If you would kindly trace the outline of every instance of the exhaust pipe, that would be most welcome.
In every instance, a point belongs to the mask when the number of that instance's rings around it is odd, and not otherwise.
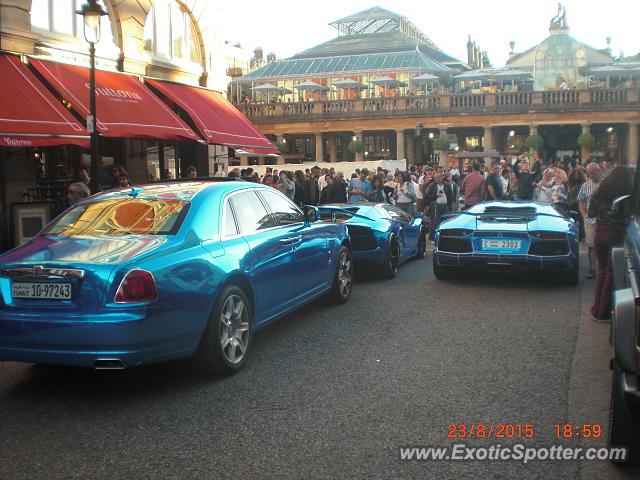
[[[126,368],[126,364],[122,360],[115,358],[99,358],[94,361],[94,370],[121,370]]]

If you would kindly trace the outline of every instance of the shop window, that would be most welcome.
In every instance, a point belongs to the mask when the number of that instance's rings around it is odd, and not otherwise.
[[[84,21],[81,15],[76,14],[75,11],[80,9],[86,0],[32,0],[30,13],[32,26],[39,30],[56,34],[66,35],[76,37],[84,42],[83,23]],[[102,46],[113,47],[113,34],[109,15],[106,15],[101,18],[101,37],[98,46],[98,50]],[[107,11],[104,2],[97,2]]]
[[[174,60],[189,61],[200,64],[201,60],[197,29],[187,9],[178,2],[171,0],[156,0],[148,14],[144,27],[144,47],[148,52]]]

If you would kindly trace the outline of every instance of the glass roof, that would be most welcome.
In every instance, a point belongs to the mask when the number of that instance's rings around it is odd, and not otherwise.
[[[372,73],[378,74],[382,71],[416,71],[434,73],[443,73],[450,72],[449,68],[431,59],[419,51],[408,52],[361,55],[357,55],[303,59],[292,59],[277,61],[266,65],[238,79],[239,82],[269,79],[276,77],[308,77],[312,75],[323,74]]]

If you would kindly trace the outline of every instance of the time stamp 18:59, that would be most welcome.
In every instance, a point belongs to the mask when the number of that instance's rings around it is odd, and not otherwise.
[[[540,429],[532,424],[496,424],[473,423],[469,424],[448,424],[448,438],[533,438]],[[603,431],[601,425],[597,424],[553,424],[553,432],[557,438],[601,438]]]

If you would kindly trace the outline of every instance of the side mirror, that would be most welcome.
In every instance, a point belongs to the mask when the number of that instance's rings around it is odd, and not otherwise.
[[[314,206],[309,205],[305,205],[303,211],[304,211],[305,223],[313,223],[319,220],[320,218],[320,212],[318,208]]]
[[[625,200],[629,199],[632,196],[628,195],[625,195],[618,197],[613,200],[611,209],[614,213],[620,210],[624,204]]]

